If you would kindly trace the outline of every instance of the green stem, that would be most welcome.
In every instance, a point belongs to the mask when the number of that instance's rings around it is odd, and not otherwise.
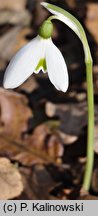
[[[92,61],[88,62],[86,62],[86,70],[87,86],[87,92],[88,108],[88,127],[87,144],[87,159],[85,171],[84,177],[83,184],[82,188],[87,191],[88,191],[90,186],[92,174],[94,159],[94,152],[93,148],[94,138],[94,101],[93,90],[93,86],[92,69]]]
[[[86,72],[87,86],[87,93],[88,111],[88,123],[87,140],[87,160],[86,165],[83,182],[82,188],[84,191],[88,191],[90,187],[91,180],[93,167],[94,159],[94,152],[93,148],[94,140],[94,103],[93,86],[93,82],[92,65],[92,59],[89,47],[87,40],[86,35],[83,28],[76,18],[73,17],[73,16],[66,12],[66,16],[71,17],[76,25],[77,25],[80,32],[80,35],[83,46],[85,57]],[[47,19],[51,21],[54,19],[56,19],[62,21],[60,17],[59,19],[59,16],[51,16]],[[63,13],[65,13],[64,10]]]
[[[85,170],[83,182],[82,189],[84,191],[88,191],[90,187],[91,180],[93,168],[94,160],[94,148],[93,150],[94,142],[94,101],[93,84],[93,77],[92,64],[92,59],[88,43],[84,30],[83,28],[81,33],[82,39],[82,41],[85,57],[86,72],[87,88],[87,94],[88,112],[88,121],[87,138],[87,158]]]
[[[82,189],[86,191],[88,191],[90,186],[92,173],[94,160],[94,152],[93,148],[94,138],[94,101],[93,88],[92,69],[92,59],[89,47],[85,33],[85,32],[80,22],[72,15],[63,9],[55,5],[44,2],[45,3],[41,3],[44,7],[50,11],[55,16],[51,16],[48,20],[52,21],[52,19],[57,19],[61,21],[71,28],[77,35],[81,41],[83,46],[85,57],[86,70],[87,86],[87,93],[88,111],[88,125],[87,144],[87,159],[85,171],[84,176],[83,184]]]
[[[54,19],[58,19],[58,17],[54,15],[51,16],[47,18],[49,19],[46,20],[52,21]]]

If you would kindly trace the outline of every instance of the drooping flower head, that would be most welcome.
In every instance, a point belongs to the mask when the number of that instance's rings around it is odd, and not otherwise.
[[[4,87],[8,89],[9,88],[15,88],[22,84],[31,74],[35,73],[39,73],[40,69],[41,70],[45,73],[47,70],[49,78],[51,82],[56,88],[57,89],[66,92],[66,91],[68,87],[68,73],[66,64],[64,59],[60,51],[54,44],[51,37],[53,29],[53,25],[51,21],[47,20],[42,24],[42,25],[39,30],[39,35],[32,40],[26,45],[17,52],[10,62],[5,72],[4,79]]]

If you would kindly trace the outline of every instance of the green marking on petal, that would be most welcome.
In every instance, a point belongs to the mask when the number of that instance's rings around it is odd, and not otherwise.
[[[46,65],[46,60],[44,59],[40,59],[40,60],[35,70],[37,71],[41,68],[45,69],[44,70],[45,72],[47,68]]]

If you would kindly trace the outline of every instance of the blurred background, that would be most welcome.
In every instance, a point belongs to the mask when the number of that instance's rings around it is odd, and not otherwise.
[[[40,24],[50,15],[40,4],[42,0],[0,0],[0,186],[0,199],[62,199],[81,199],[80,190],[83,178],[86,159],[87,127],[87,101],[85,69],[83,48],[80,41],[73,31],[59,21],[53,21],[54,26],[54,30],[52,39],[56,45],[61,51],[68,67],[69,77],[70,82],[68,91],[65,94],[56,90],[49,80],[47,74],[40,73],[36,75],[31,76],[26,82],[16,89],[12,90],[4,90],[2,83],[5,70],[10,60],[19,49],[37,35]],[[94,92],[95,104],[95,135],[94,144],[95,160],[90,191],[87,195],[83,196],[82,199],[98,199],[98,113],[98,1],[76,0],[48,0],[48,2],[59,6],[73,14],[81,23],[85,30],[91,50],[93,61]]]

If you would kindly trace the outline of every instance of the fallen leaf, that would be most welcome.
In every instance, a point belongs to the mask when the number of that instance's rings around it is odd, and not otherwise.
[[[33,148],[36,148],[43,151],[47,152],[48,155],[53,158],[61,157],[63,154],[63,146],[61,141],[58,135],[54,133],[53,134],[49,127],[45,124],[43,124],[41,125],[36,127],[29,141],[30,145],[32,145]]]
[[[98,43],[98,30],[97,32],[98,26],[98,3],[88,2],[86,6],[87,6],[87,12],[85,22],[85,24],[87,28],[93,36],[96,42]]]
[[[23,168],[20,169],[21,172],[23,177],[24,183],[24,191],[28,198],[31,199],[35,199],[40,200],[45,199],[49,199],[49,193],[55,184],[55,182],[52,178],[49,173],[43,165],[35,165],[32,170],[27,171]]]
[[[29,33],[30,33],[30,28],[22,28],[21,26],[17,26],[15,27],[14,27],[11,29],[5,34],[0,37],[0,58],[4,58],[2,59],[7,60],[9,61],[13,56],[21,47],[27,43],[26,35]],[[9,47],[8,45],[9,43]]]
[[[32,135],[26,135],[26,137],[20,139],[15,138],[11,135],[9,136],[5,135],[2,133],[0,137],[0,155],[2,156],[6,155],[8,157],[12,160],[17,161],[23,165],[27,166],[31,166],[38,163],[42,164],[53,163],[61,163],[61,158],[63,154],[64,150],[64,147],[59,137],[55,134],[44,124],[42,124],[34,129]]]
[[[27,152],[24,152],[24,151],[17,154],[13,159],[18,161],[26,165],[30,165],[38,163],[55,163],[57,162],[58,164],[58,158],[61,158],[63,154],[64,150],[64,148],[60,139],[57,135],[52,133],[52,132],[48,127],[47,125],[43,124],[41,125],[36,127],[33,132],[32,135],[28,136],[27,139],[24,140],[24,147],[28,146],[27,147],[27,149],[32,149],[31,153],[31,157],[29,152],[29,155],[27,150]]]
[[[70,8],[74,9],[76,6],[76,1],[74,0],[69,0],[71,1],[67,0],[64,2],[67,3]]]
[[[39,88],[39,86],[34,76],[33,77],[31,76],[27,81],[20,86],[18,87],[18,91],[22,91],[28,93],[28,94],[31,93]]]
[[[97,153],[98,155],[98,125],[95,125],[94,130],[94,149],[95,153]]]
[[[3,72],[6,66],[6,61],[0,57],[0,73],[1,73],[3,69]],[[1,81],[1,78],[0,80]],[[1,83],[1,84],[2,84],[3,83]]]
[[[66,134],[63,132],[59,130],[57,132],[61,138],[63,143],[67,145],[74,143],[76,140],[77,142],[78,136],[75,136],[70,134]]]
[[[86,195],[76,198],[79,200],[98,200],[98,197],[90,194]]]
[[[5,10],[4,11],[0,11],[0,25],[8,24],[15,25],[26,26],[30,25],[31,19],[30,13],[26,10],[21,11],[21,13],[16,11],[17,12],[13,11]]]
[[[0,200],[12,199],[18,196],[22,193],[23,189],[23,185],[21,176],[17,168],[12,164],[11,164],[9,160],[5,158],[0,158]]]
[[[87,125],[87,106],[85,102],[82,102],[78,104],[74,103],[66,104],[61,104],[59,105],[48,102],[46,104],[46,113],[48,117],[53,117],[58,116],[60,120],[60,127],[61,131],[65,132],[67,134],[75,135],[79,136],[81,133],[82,128]]]
[[[28,0],[23,0],[19,1],[21,0],[14,1],[14,2],[13,4],[13,0],[0,0],[0,10],[2,10],[6,9],[20,11],[24,9],[26,5],[26,1]]]
[[[93,171],[92,178],[91,186],[93,191],[95,192],[93,193],[98,193],[98,168],[96,166]]]
[[[28,127],[28,120],[32,117],[32,113],[30,109],[27,105],[28,102],[26,97],[20,94],[16,93],[12,91],[8,91],[1,88],[0,89],[0,134],[7,136],[10,136],[11,139],[21,139],[22,133],[26,131]]]

